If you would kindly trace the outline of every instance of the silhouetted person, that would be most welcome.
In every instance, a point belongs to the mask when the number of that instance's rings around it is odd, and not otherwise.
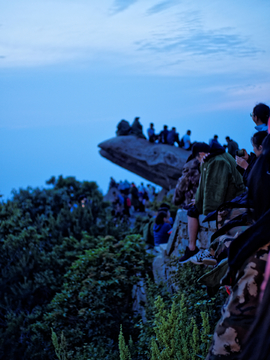
[[[221,145],[218,141],[218,135],[214,135],[213,139],[210,139],[209,144],[210,148],[211,147],[213,143],[217,144],[221,146]]]
[[[191,145],[192,147],[191,141],[191,137],[190,139],[191,133],[190,129],[189,131],[188,129],[186,135],[183,136],[182,141],[183,145],[182,148],[186,150],[191,150]]]
[[[150,123],[150,127],[147,131],[147,135],[148,135],[149,142],[154,143],[156,139],[155,131],[154,126],[154,124],[152,123]]]
[[[238,144],[228,136],[224,139],[226,139],[228,145],[224,145],[224,148],[228,148],[228,153],[232,155],[235,159],[236,153],[236,151],[239,150]]]
[[[174,145],[175,141],[179,146],[180,141],[179,140],[179,135],[176,131],[176,128],[174,127],[171,128],[173,129],[169,131],[167,137],[167,143],[170,145]]]
[[[164,127],[162,131],[160,132],[159,137],[159,143],[167,144],[167,140],[168,132],[169,132],[168,130],[168,126],[166,125],[164,125]]]

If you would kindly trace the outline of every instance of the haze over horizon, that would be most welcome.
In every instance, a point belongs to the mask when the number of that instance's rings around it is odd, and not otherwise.
[[[1,4],[0,25],[0,39],[1,149],[0,165],[1,169],[0,192],[7,199],[13,188],[43,186],[52,175],[74,176],[79,180],[96,181],[102,190],[106,192],[110,176],[114,176],[117,181],[127,179],[138,183],[141,178],[103,159],[98,152],[97,144],[114,136],[117,124],[122,118],[132,122],[135,116],[140,116],[145,135],[150,122],[154,123],[158,133],[166,123],[169,127],[175,126],[182,137],[188,128],[192,131],[192,141],[198,140],[207,142],[214,134],[218,134],[221,144],[225,143],[225,136],[229,135],[243,147],[251,151],[250,139],[254,132],[254,125],[249,115],[256,104],[262,101],[270,106],[270,45],[268,37],[270,27],[269,23],[270,3],[265,0],[251,1],[214,1],[138,0],[102,0],[97,3],[80,0],[53,1],[43,0],[12,0]]]

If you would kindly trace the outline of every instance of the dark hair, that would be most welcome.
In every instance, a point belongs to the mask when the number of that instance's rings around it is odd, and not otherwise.
[[[176,127],[172,127],[172,130],[176,130]]]
[[[166,125],[164,125],[164,130],[168,128],[168,126]]]
[[[227,136],[224,138],[230,140],[230,138],[231,137]]]
[[[168,217],[167,216],[167,213],[163,211],[159,212],[156,218],[155,222],[158,226],[159,225],[164,223],[164,218]]]
[[[150,127],[153,127],[155,125],[152,123],[150,123]]]
[[[267,131],[258,131],[260,132],[256,132],[251,138],[251,141],[254,146],[255,146],[258,150],[261,145],[262,145],[263,141],[266,137],[268,135]]]
[[[254,107],[253,110],[253,115],[258,117],[256,118],[260,119],[264,124],[267,124],[270,113],[269,108],[268,106],[262,103],[260,103]]]
[[[214,135],[214,139],[218,139],[218,135]]]
[[[191,130],[187,130],[187,134],[191,134]]]
[[[207,144],[203,142],[199,142],[195,143],[192,147],[192,153],[194,159],[200,152],[209,153],[210,151],[210,146]]]
[[[170,209],[170,205],[169,205],[166,203],[161,203],[160,208],[161,209],[165,208],[169,210]]]

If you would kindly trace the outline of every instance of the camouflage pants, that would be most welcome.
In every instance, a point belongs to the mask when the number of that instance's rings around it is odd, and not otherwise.
[[[228,298],[222,310],[221,318],[217,324],[213,337],[212,343],[208,354],[205,360],[232,360],[237,359],[241,351],[243,342],[255,318],[257,308],[259,304],[259,300],[260,288],[264,278],[265,267],[270,249],[270,243],[261,248],[246,260],[239,271],[236,278],[236,282],[232,289],[231,295]]]

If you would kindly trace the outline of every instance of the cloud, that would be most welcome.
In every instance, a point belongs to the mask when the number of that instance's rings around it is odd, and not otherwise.
[[[125,10],[132,5],[138,1],[136,0],[115,0],[114,2],[112,11],[114,15],[115,14],[121,12]]]
[[[163,11],[175,5],[179,4],[179,2],[177,2],[174,0],[168,0],[163,2],[162,2],[155,5],[148,9],[147,13],[148,15],[152,15]]]
[[[234,33],[232,28],[226,28],[214,30],[203,30],[200,26],[198,29],[194,28],[185,33],[180,28],[174,35],[168,36],[168,34],[154,34],[152,41],[145,41],[137,42],[138,50],[148,50],[161,53],[166,52],[178,52],[182,54],[187,54],[193,56],[222,55],[232,55],[236,57],[243,57],[247,56],[251,57],[263,52],[251,44],[250,43],[248,38]]]

